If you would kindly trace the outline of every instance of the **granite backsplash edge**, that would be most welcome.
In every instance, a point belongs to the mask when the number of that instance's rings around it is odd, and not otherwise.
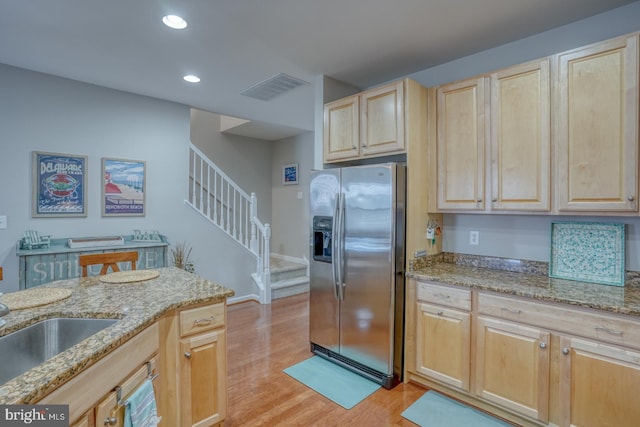
[[[439,254],[416,258],[411,259],[409,263],[409,271],[418,271],[429,267],[437,263],[444,263],[506,271],[520,273],[548,276],[549,268],[549,263],[540,261],[524,260],[498,257],[447,252],[444,252]],[[636,283],[640,283],[640,271],[625,270],[625,281],[628,285],[631,282]]]

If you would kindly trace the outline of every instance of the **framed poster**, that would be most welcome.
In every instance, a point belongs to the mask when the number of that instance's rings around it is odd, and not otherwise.
[[[283,185],[293,185],[298,184],[298,163],[288,164],[283,166]]]
[[[106,158],[102,158],[102,175],[103,179],[102,188],[102,216],[144,216],[146,212],[145,193],[146,177],[145,172],[146,166],[146,162],[142,161]]]
[[[87,177],[87,156],[40,152],[34,151],[32,155],[32,217],[87,217],[86,197]]]

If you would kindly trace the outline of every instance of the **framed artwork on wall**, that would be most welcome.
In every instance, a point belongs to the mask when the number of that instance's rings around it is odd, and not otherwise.
[[[32,217],[87,217],[86,197],[87,177],[87,156],[33,151],[32,156]]]
[[[294,185],[298,184],[298,163],[292,163],[283,166],[283,185]]]
[[[102,216],[144,216],[146,213],[146,162],[144,161],[107,158],[102,158]]]

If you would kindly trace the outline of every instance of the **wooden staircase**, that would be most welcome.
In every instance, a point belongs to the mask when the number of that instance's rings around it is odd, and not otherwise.
[[[307,263],[273,254],[270,257],[271,294],[273,299],[281,298],[307,292],[309,291],[309,286],[308,267]]]

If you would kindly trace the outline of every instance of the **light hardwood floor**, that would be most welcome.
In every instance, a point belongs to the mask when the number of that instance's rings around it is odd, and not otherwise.
[[[274,300],[271,305],[262,305],[252,302],[247,302],[229,306],[227,323],[228,327],[228,417],[224,427],[239,426],[363,426],[372,427],[395,426],[409,427],[416,425],[401,417],[401,413],[424,393],[425,389],[413,384],[401,384],[390,390],[380,389],[349,411],[303,385],[284,373],[283,369],[312,356],[309,349],[308,328],[308,293]]]

